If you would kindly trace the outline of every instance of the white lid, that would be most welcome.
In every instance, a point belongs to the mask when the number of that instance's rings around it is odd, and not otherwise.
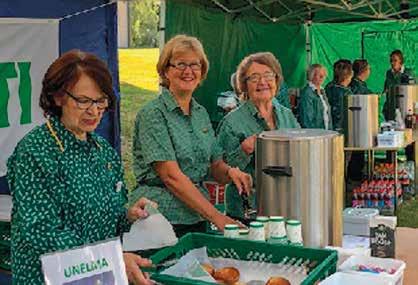
[[[379,214],[379,210],[378,209],[370,208],[346,208],[343,213],[344,219],[344,220],[347,218],[366,218],[370,219],[370,218]]]
[[[395,216],[374,216],[370,221],[370,227],[376,227],[381,224],[382,224],[389,227],[393,229],[395,229],[397,224],[397,217]]]
[[[0,221],[10,222],[11,221],[12,203],[12,197],[9,195],[0,195]]]

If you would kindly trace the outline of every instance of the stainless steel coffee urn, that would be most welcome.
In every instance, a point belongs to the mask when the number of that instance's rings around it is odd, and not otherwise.
[[[386,111],[385,116],[386,120],[395,120],[395,111],[398,107],[404,120],[409,110],[414,112],[415,102],[418,102],[418,85],[414,84],[401,84],[403,85],[392,86],[387,90],[386,99]]]
[[[262,132],[257,138],[256,145],[256,189],[258,214],[267,216],[276,215],[283,216],[289,219],[299,219],[302,223],[303,238],[305,246],[320,247],[329,245],[342,246],[342,227],[344,164],[344,153],[343,136],[333,131],[314,129],[282,129],[282,130]]]
[[[415,102],[418,102],[418,85],[398,85],[389,89],[389,93],[395,95],[396,97],[396,105],[400,110],[403,118],[404,120],[407,114],[409,110],[411,110],[413,114],[415,107]]]
[[[345,96],[346,103],[346,107],[344,123],[345,143],[347,147],[360,147],[367,148],[375,146],[376,142],[376,138],[379,130],[378,117],[378,109],[379,99],[378,95],[368,94],[370,95],[353,95]]]

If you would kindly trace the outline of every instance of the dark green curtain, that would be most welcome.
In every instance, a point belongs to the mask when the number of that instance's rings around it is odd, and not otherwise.
[[[375,21],[356,23],[351,23],[313,24],[311,28],[312,54],[312,63],[320,63],[326,66],[328,70],[328,80],[332,80],[332,66],[335,61],[341,58],[345,58],[353,60],[363,57],[369,61],[371,68],[371,74],[367,82],[370,89],[378,93],[382,92],[386,71],[390,68],[389,55],[394,49],[399,49],[403,52],[405,60],[405,66],[413,69],[415,76],[418,74],[418,20],[410,20],[406,21]]]
[[[210,68],[207,79],[195,93],[196,99],[206,107],[212,119],[217,121],[216,113],[217,93],[230,89],[230,75],[235,71],[238,64],[245,56],[255,52],[270,51],[278,58],[282,66],[285,80],[289,86],[302,86],[305,81],[306,56],[305,47],[305,31],[303,25],[290,25],[258,22],[254,19],[238,17],[234,18],[230,15],[191,5],[182,4],[172,0],[168,0],[166,11],[166,41],[177,34],[186,34],[195,36],[201,40],[210,63]]]

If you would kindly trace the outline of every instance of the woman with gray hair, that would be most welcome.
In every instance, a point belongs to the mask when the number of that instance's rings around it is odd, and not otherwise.
[[[281,67],[278,61],[271,52],[262,52],[249,55],[239,64],[237,71],[238,87],[241,92],[241,99],[243,102],[238,108],[226,115],[220,123],[217,131],[218,135],[217,140],[219,145],[222,147],[225,161],[232,166],[239,168],[253,176],[255,172],[255,165],[254,154],[256,135],[267,130],[276,130],[282,128],[299,128],[299,125],[291,110],[279,104],[274,98],[278,90],[283,79]],[[226,211],[229,216],[240,219],[244,219],[244,213],[242,205],[242,198],[240,194],[232,184],[226,191]],[[250,205],[255,209],[255,195],[251,195],[249,198]]]
[[[299,115],[299,120],[302,127],[305,128],[332,129],[331,109],[326,96],[322,85],[327,75],[327,70],[320,64],[312,64],[308,70],[308,84],[301,90],[299,108],[298,107]]]

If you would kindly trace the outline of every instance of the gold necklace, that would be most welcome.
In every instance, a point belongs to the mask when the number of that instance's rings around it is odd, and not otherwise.
[[[51,124],[49,119],[48,118],[46,123],[49,130],[52,136],[55,140],[58,145],[60,150],[62,151],[60,152],[64,152],[64,148],[62,143],[60,139],[58,137],[56,133]]]

